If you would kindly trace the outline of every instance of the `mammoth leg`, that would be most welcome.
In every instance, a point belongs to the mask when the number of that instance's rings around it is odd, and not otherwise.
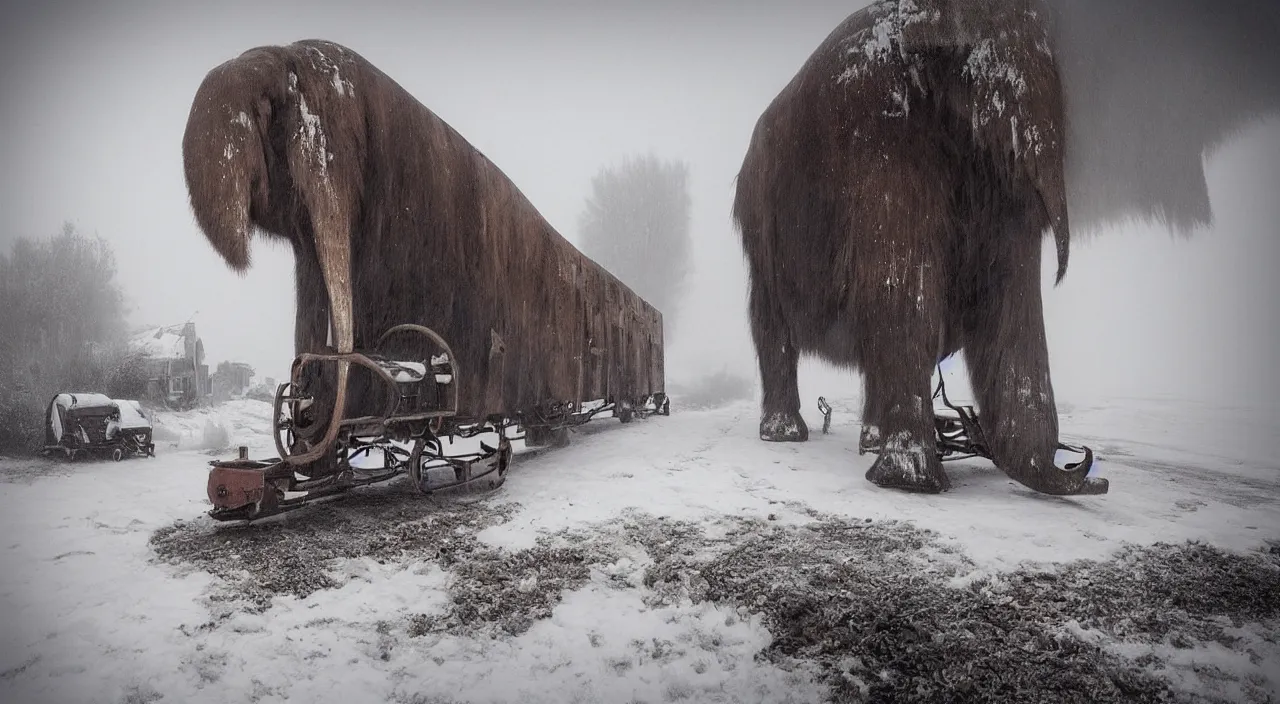
[[[1051,382],[1040,285],[1040,243],[1035,236],[1026,236],[1010,247],[1009,259],[995,259],[993,269],[1000,277],[999,284],[985,287],[983,296],[977,300],[978,313],[966,321],[965,355],[985,437],[997,467],[1015,480],[1039,492],[1057,495],[1106,493],[1106,479],[1085,479],[1090,467],[1086,465],[1070,470],[1057,469],[1054,462],[1058,439],[1058,420]]]
[[[762,440],[778,442],[803,442],[808,440],[808,428],[800,413],[800,402],[798,386],[798,352],[778,304],[758,284],[752,283],[750,297],[751,326],[761,377],[763,399],[759,435]]]
[[[884,321],[874,328],[876,333],[864,354],[864,372],[868,378],[880,378],[878,392],[868,398],[867,405],[871,418],[879,420],[870,427],[878,429],[879,454],[865,476],[867,480],[881,487],[926,493],[936,493],[950,489],[950,484],[937,455],[930,389],[931,375],[936,337],[924,324],[897,327]]]
[[[937,360],[941,320],[942,288],[940,268],[931,261],[926,243],[901,243],[866,257],[874,274],[861,297],[864,302],[858,307],[857,324],[862,332],[860,357],[866,388],[864,427],[879,428],[879,453],[865,478],[878,486],[932,494],[947,490],[950,485],[937,454],[931,393],[932,371]]]

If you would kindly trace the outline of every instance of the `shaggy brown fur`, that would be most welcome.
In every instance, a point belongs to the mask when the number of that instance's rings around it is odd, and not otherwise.
[[[804,441],[809,432],[799,412],[797,361],[802,352],[863,371],[866,391],[865,427],[882,438],[883,449],[866,478],[881,486],[937,493],[949,485],[935,450],[930,380],[938,361],[963,349],[996,464],[1016,480],[1038,491],[1055,494],[1105,492],[1105,480],[1086,479],[1087,467],[1069,473],[1053,466],[1058,430],[1040,295],[1041,236],[1051,227],[1057,244],[1059,282],[1067,268],[1069,229],[1063,178],[1063,109],[1060,82],[1044,29],[1028,0],[882,0],[852,15],[829,36],[761,116],[739,176],[734,209],[749,266],[751,320],[764,392],[760,436],[772,441]]]
[[[527,413],[548,403],[611,399],[629,403],[663,390],[662,315],[561,237],[495,165],[394,81],[350,49],[324,41],[255,48],[210,71],[195,95],[182,147],[192,207],[202,231],[230,266],[241,271],[249,265],[248,244],[251,228],[291,241],[296,257],[297,314],[296,348],[299,353],[325,351],[331,316],[337,351],[370,350],[381,334],[394,324],[415,323],[434,329],[451,345],[460,369],[460,420]],[[374,410],[365,379],[353,370],[347,416]],[[404,335],[388,352],[396,359],[423,359],[435,352]]]

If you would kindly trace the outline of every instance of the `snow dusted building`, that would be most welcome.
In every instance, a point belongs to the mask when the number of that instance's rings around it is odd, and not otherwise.
[[[209,396],[212,391],[208,367],[204,362],[204,346],[196,332],[194,323],[188,322],[180,325],[149,328],[134,336],[130,342],[131,349],[146,354],[145,368],[148,378],[147,397],[173,407],[189,407]]]
[[[212,391],[215,401],[244,397],[250,388],[254,374],[253,368],[248,363],[225,361],[220,363],[212,375]]]

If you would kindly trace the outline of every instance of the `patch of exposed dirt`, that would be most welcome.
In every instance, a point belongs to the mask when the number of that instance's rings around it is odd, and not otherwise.
[[[929,534],[905,525],[821,519],[803,528],[769,527],[698,570],[709,585],[708,599],[742,604],[764,614],[775,639],[765,657],[817,660],[826,667],[834,701],[1026,701],[1137,702],[1233,700],[1173,691],[1169,682],[1153,673],[1163,660],[1152,653],[1136,663],[1111,653],[1104,641],[1188,647],[1195,641],[1214,641],[1229,648],[1249,646],[1227,630],[1234,624],[1268,622],[1273,627],[1280,614],[1280,558],[1272,554],[1243,557],[1195,544],[1132,548],[1107,562],[1077,562],[1055,572],[1027,570],[976,580],[961,589],[949,585],[963,562],[941,552]],[[1270,701],[1257,682],[1233,683],[1252,701]],[[1106,639],[1096,644],[1074,635],[1081,630],[1099,631]]]
[[[602,556],[583,547],[555,547],[545,543],[513,553],[475,546],[460,554],[452,554],[440,564],[454,573],[454,580],[450,588],[450,608],[442,615],[417,615],[411,618],[408,632],[411,637],[434,632],[475,635],[478,631],[498,629],[507,634],[520,635],[529,629],[536,621],[550,617],[564,592],[579,588],[589,580],[591,564]]]
[[[224,582],[212,600],[230,602],[255,613],[266,611],[275,595],[290,595],[303,598],[316,591],[341,586],[328,574],[332,561],[345,558],[370,558],[382,563],[430,559],[474,550],[476,532],[505,521],[515,506],[436,502],[418,495],[407,482],[381,487],[370,487],[337,500],[309,507],[296,516],[254,524],[219,524],[207,519],[191,522],[178,522],[155,532],[150,541],[158,559],[167,563],[207,570]]]
[[[1054,570],[1027,570],[970,579],[975,566],[928,531],[900,522],[854,521],[821,516],[799,528],[760,520],[726,519],[711,527],[633,514],[593,533],[576,536],[592,552],[605,545],[642,549],[653,562],[644,571],[645,600],[653,607],[684,601],[708,600],[763,614],[775,640],[761,655],[784,667],[799,660],[821,663],[834,701],[1041,701],[1068,702],[1271,701],[1264,682],[1238,679],[1213,667],[1175,665],[1159,653],[1215,642],[1259,664],[1267,656],[1233,629],[1252,623],[1274,633],[1280,614],[1280,556],[1274,548],[1246,557],[1195,544],[1129,548],[1110,560],[1073,562]],[[1179,668],[1195,671],[1176,673],[1206,690],[1195,693],[1161,676]],[[1114,645],[1146,645],[1147,654],[1132,660],[1113,652]]]
[[[158,558],[169,564],[205,570],[221,579],[209,598],[216,622],[238,611],[261,614],[270,608],[273,597],[288,594],[302,599],[316,591],[341,587],[329,571],[335,560],[366,557],[384,564],[430,559],[453,574],[447,613],[411,617],[408,631],[412,636],[443,630],[459,634],[491,629],[518,636],[539,619],[548,618],[564,592],[584,585],[590,576],[589,565],[607,559],[600,545],[557,546],[544,539],[536,547],[512,553],[491,548],[476,539],[477,532],[506,521],[518,506],[428,500],[405,483],[371,488],[308,509],[304,517],[246,525],[216,524],[210,521],[180,522],[157,531],[150,540]]]
[[[1216,668],[1174,662],[1173,654],[1210,642],[1264,669],[1280,648],[1241,634],[1240,625],[1275,634],[1280,617],[1280,547],[1243,557],[1198,544],[1131,547],[1110,560],[984,576],[935,534],[905,523],[839,519],[810,512],[812,522],[799,526],[730,517],[701,525],[631,512],[596,528],[543,536],[533,548],[513,552],[489,548],[475,534],[509,517],[512,505],[461,505],[423,500],[407,488],[357,494],[313,512],[303,520],[237,528],[183,523],[157,532],[152,541],[162,560],[208,569],[224,581],[215,598],[263,611],[276,593],[300,596],[336,586],[326,568],[336,558],[366,557],[385,562],[433,559],[452,575],[445,613],[404,615],[405,635],[518,635],[551,614],[563,594],[587,584],[593,572],[627,556],[646,564],[640,583],[618,578],[617,589],[641,588],[650,607],[708,600],[762,615],[775,640],[759,655],[787,668],[801,661],[820,664],[833,701],[1016,701],[1093,702],[1270,701],[1264,680],[1239,679]]]

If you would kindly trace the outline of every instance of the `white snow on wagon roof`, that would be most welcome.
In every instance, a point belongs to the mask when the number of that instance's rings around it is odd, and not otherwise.
[[[127,400],[117,399],[113,401],[118,405],[120,418],[119,423],[119,427],[123,429],[148,428],[152,428],[152,423],[147,417],[140,404],[137,400]]]
[[[58,395],[55,399],[56,404],[65,408],[93,408],[110,407],[116,403],[106,395],[99,393],[64,393]]]

